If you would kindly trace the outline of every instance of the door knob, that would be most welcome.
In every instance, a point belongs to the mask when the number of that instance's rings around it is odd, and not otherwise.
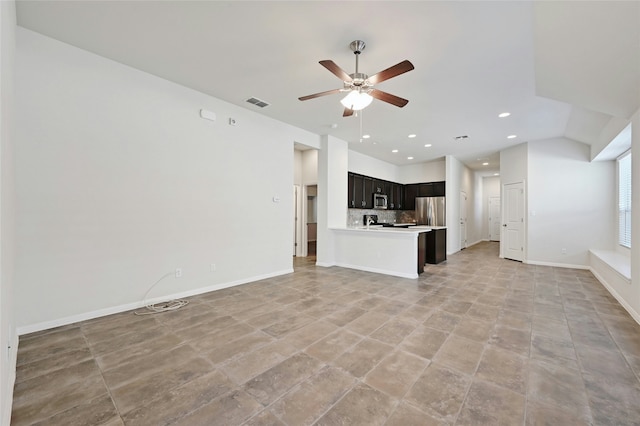
[[[504,224],[501,226],[506,227],[507,227],[507,224]]]

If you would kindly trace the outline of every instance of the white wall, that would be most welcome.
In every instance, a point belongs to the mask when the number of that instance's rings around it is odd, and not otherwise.
[[[17,92],[15,169],[17,198],[16,321],[23,332],[44,328],[137,305],[151,284],[169,273],[149,297],[189,294],[292,271],[292,223],[293,141],[313,146],[320,143],[315,135],[21,28],[17,30],[16,79]],[[214,122],[198,117],[201,107],[215,112],[219,118]],[[177,279],[171,273],[178,267],[183,268],[183,278]],[[227,125],[228,117],[236,118],[237,126]],[[211,272],[210,263],[216,263],[216,272]]]
[[[348,171],[376,178],[393,182],[400,183],[398,176],[398,166],[373,158],[355,151],[349,150],[348,153]]]
[[[314,149],[302,151],[302,181],[304,185],[310,185],[317,184],[318,180],[318,151]]]
[[[461,250],[460,207],[460,197],[461,191],[465,192],[467,196],[467,237],[468,245],[472,244],[476,238],[478,226],[475,219],[477,216],[475,209],[474,200],[476,190],[473,172],[453,156],[446,156],[446,195],[447,199],[446,212],[447,234],[447,253],[452,254]]]
[[[505,199],[502,189],[504,185],[521,182],[524,183],[524,198],[525,202],[524,211],[527,212],[527,197],[528,193],[527,184],[528,152],[527,143],[523,143],[506,149],[500,152],[500,167],[501,189],[501,200]],[[528,221],[525,214],[524,233],[525,242],[524,251],[524,259],[527,260],[527,227]],[[503,256],[502,249],[501,243],[501,256]],[[503,206],[502,213],[504,216],[504,208]],[[501,203],[504,206],[504,202]]]
[[[590,162],[590,146],[564,138],[528,143],[528,227],[527,262],[534,263],[585,267],[589,265],[589,249],[612,249],[616,232],[615,199],[615,165],[614,161]],[[562,254],[562,249],[566,249],[566,254]]]
[[[7,426],[10,422],[17,349],[18,344],[14,318],[14,262],[15,236],[14,232],[15,190],[13,159],[13,143],[15,135],[14,122],[14,80],[16,16],[14,1],[1,1],[0,6],[0,243],[0,408],[0,423]]]
[[[398,183],[404,184],[442,181],[446,179],[446,163],[444,158],[442,159],[417,164],[398,166],[379,160],[351,150],[349,150],[348,170],[352,172]]]
[[[446,163],[445,158],[424,163],[401,166],[398,169],[398,183],[406,184],[428,182],[442,181],[446,179]]]
[[[297,185],[302,185],[302,151],[296,150],[294,149],[293,156],[294,154],[293,167],[294,172],[293,179],[293,183]]]
[[[349,154],[347,142],[324,134],[322,138],[322,147],[318,154],[318,205],[317,264],[321,266],[333,266],[336,260],[335,239],[334,232],[328,228],[345,228],[347,223],[347,210],[344,205],[347,198],[348,160]]]

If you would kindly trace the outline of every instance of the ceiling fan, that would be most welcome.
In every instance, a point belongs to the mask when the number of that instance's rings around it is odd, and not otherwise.
[[[391,104],[400,107],[404,107],[408,102],[408,100],[374,88],[374,85],[414,69],[413,64],[407,60],[401,62],[370,77],[364,73],[360,73],[358,69],[358,60],[360,53],[365,49],[365,42],[360,40],[356,40],[350,43],[350,48],[356,56],[355,69],[354,73],[348,74],[331,60],[323,60],[318,62],[343,81],[343,88],[330,90],[301,97],[298,100],[303,101],[340,92],[348,92],[347,96],[340,101],[345,107],[343,117],[351,116],[354,112],[362,109],[369,105],[374,98]]]

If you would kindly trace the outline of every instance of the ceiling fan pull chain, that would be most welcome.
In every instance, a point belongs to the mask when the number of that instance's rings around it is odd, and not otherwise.
[[[360,121],[359,126],[360,124],[359,134],[360,132],[360,136],[359,140],[361,144],[363,141],[362,134],[363,136],[362,129],[362,116],[363,110],[360,110],[359,113],[359,117]]]

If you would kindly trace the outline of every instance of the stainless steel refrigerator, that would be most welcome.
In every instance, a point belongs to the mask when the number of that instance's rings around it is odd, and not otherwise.
[[[418,225],[439,226],[446,226],[446,206],[445,197],[441,196],[442,197],[416,197],[416,221]]]

